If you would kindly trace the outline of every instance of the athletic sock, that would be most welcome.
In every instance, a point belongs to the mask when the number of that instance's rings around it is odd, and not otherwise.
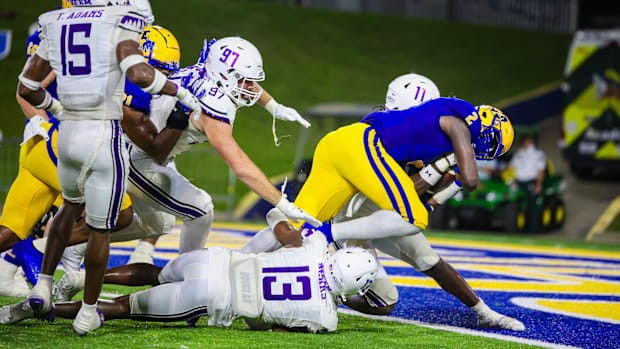
[[[86,253],[87,246],[87,242],[86,242],[75,245],[66,247],[61,258],[62,263],[65,271],[79,271],[84,257]]]
[[[42,254],[46,253],[45,252],[45,250],[47,239],[48,238],[44,237],[42,238],[33,240],[32,243],[33,247],[39,252]]]
[[[389,210],[380,210],[368,216],[344,222],[332,224],[332,233],[334,241],[351,240],[371,240],[389,237],[395,237],[411,235],[420,232],[420,228],[407,222],[396,212]]]

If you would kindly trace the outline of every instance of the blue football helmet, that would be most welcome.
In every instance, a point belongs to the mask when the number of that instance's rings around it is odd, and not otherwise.
[[[487,105],[476,106],[476,110],[481,118],[482,130],[477,140],[474,144],[475,157],[479,160],[493,160],[507,152],[512,145],[514,138],[514,129],[509,119],[500,109]]]

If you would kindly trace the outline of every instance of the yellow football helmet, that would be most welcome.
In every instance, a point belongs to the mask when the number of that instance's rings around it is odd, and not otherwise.
[[[481,160],[493,160],[507,152],[511,147],[514,140],[514,129],[509,119],[500,109],[487,105],[476,106],[476,109],[481,119],[482,126],[480,135],[474,145],[476,159]]]
[[[71,1],[69,0],[62,0],[62,8],[67,8],[72,7]]]
[[[170,31],[160,26],[146,26],[141,38],[140,47],[148,64],[171,71],[178,71],[180,66],[180,47],[176,38]]]

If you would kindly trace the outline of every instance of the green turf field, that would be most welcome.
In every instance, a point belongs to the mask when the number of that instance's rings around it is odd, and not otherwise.
[[[492,103],[550,82],[560,80],[570,39],[569,35],[537,32],[458,23],[422,20],[393,16],[337,12],[318,9],[300,8],[260,1],[244,1],[184,0],[179,2],[154,2],[153,6],[157,24],[167,27],[177,36],[182,48],[182,66],[194,63],[202,46],[202,38],[240,35],[252,41],[262,52],[267,80],[262,85],[281,102],[301,111],[318,103],[337,101],[380,103],[384,99],[387,83],[396,76],[412,71],[431,76],[445,96],[451,92],[476,104]],[[26,29],[42,11],[53,8],[60,0],[30,0],[27,7],[14,2],[2,7],[3,11],[14,10],[17,16],[12,20],[0,17],[0,28],[13,28],[13,47],[10,56],[0,62],[0,102],[3,107],[3,120],[1,128],[5,136],[18,137],[23,127],[23,117],[15,101],[16,78],[24,63]],[[259,107],[240,109],[235,125],[235,138],[269,177],[292,170],[292,164],[299,128],[297,124],[278,122],[278,134],[291,134],[279,148],[274,146],[271,134],[271,117]],[[207,185],[201,178],[204,169],[195,169],[196,156],[186,160],[179,156],[178,167],[201,186]],[[326,130],[311,131],[310,145],[306,149],[306,155],[311,156],[315,142]],[[237,186],[238,195],[248,190],[240,182]],[[224,170],[220,163],[209,167]]]
[[[125,349],[150,347],[165,348],[296,348],[422,348],[533,348],[533,346],[493,339],[460,334],[393,322],[378,321],[349,315],[339,314],[339,330],[333,334],[317,335],[298,333],[259,332],[249,331],[242,320],[236,320],[229,329],[208,328],[206,318],[201,319],[195,328],[189,328],[184,322],[166,323],[148,323],[125,320],[115,320],[106,322],[102,328],[83,338],[74,335],[71,326],[72,320],[60,319],[51,324],[32,319],[13,325],[0,325],[0,348],[61,348],[65,349],[80,348],[121,348]],[[125,294],[140,288],[105,285],[103,292]],[[17,302],[18,298],[0,297],[0,306]],[[76,298],[81,298],[81,292]]]

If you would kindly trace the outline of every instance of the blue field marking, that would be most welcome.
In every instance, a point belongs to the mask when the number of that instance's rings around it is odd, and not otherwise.
[[[461,329],[472,334],[504,335],[517,341],[522,339],[538,341],[546,346],[560,345],[590,348],[620,348],[620,314],[609,313],[620,308],[620,254],[600,252],[573,254],[571,250],[533,248],[531,252],[524,250],[527,246],[514,250],[514,243],[500,249],[497,245],[487,248],[468,245],[459,246],[458,241],[451,240],[452,245],[446,241],[429,239],[435,250],[458,270],[492,309],[522,321],[527,329],[523,332],[477,328],[475,314],[454,297],[440,289],[430,278],[393,258],[380,254],[380,260],[396,284],[399,292],[399,301],[390,318],[411,320],[448,330]],[[240,248],[260,227],[214,227],[206,246],[221,244],[231,248]],[[162,266],[171,258],[177,255],[178,237],[157,246],[154,264]],[[128,260],[133,246],[112,244],[109,266],[124,265]],[[582,312],[574,307],[584,302],[584,309],[594,304],[602,304],[601,314],[586,309]],[[557,308],[547,306],[549,299]]]

